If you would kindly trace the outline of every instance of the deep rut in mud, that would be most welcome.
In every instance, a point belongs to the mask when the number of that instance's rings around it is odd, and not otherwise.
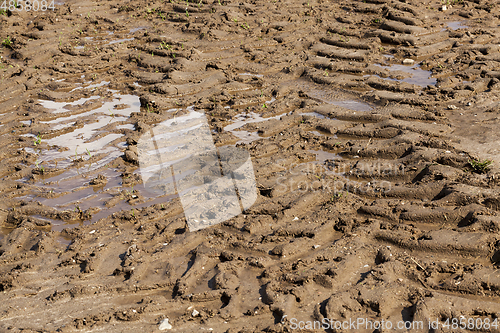
[[[168,318],[174,332],[290,332],[297,322],[367,318],[390,321],[441,322],[455,318],[498,321],[500,310],[500,216],[499,212],[500,10],[498,2],[488,0],[413,3],[391,0],[341,1],[156,1],[148,3],[133,1],[81,2],[67,1],[46,12],[0,11],[0,108],[1,164],[0,241],[0,330],[22,332],[157,332],[162,319]],[[179,197],[151,192],[141,181],[137,148],[140,138],[161,123],[194,112],[205,112],[216,147],[239,147],[250,151],[259,197],[249,210],[216,226],[189,233]],[[340,331],[314,328],[303,332]]]

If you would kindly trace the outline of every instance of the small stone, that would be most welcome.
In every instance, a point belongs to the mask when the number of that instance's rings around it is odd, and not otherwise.
[[[172,329],[172,326],[173,325],[169,324],[169,320],[170,319],[166,318],[161,321],[159,326],[159,330],[167,330]]]
[[[200,314],[199,311],[198,311],[195,309],[193,309],[193,311],[191,315],[193,316],[191,317],[196,317]]]
[[[448,9],[446,5],[443,5],[441,8],[442,11],[446,11]]]
[[[414,64],[414,60],[412,59],[406,58],[408,59],[404,59],[403,62],[403,64],[408,65],[412,65]]]
[[[448,110],[454,110],[459,109],[454,105],[448,105]]]

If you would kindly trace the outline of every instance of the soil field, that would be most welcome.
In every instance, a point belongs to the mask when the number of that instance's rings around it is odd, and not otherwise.
[[[388,332],[500,332],[500,3],[495,0],[406,1],[388,0],[294,0],[68,1],[6,3],[0,14],[0,332]],[[205,115],[216,147],[223,149],[237,147],[249,152],[256,180],[257,198],[243,213],[208,228],[190,232],[179,195],[149,191],[141,173],[140,139],[158,127],[195,114]],[[365,320],[390,322],[392,327],[338,326],[336,323]]]

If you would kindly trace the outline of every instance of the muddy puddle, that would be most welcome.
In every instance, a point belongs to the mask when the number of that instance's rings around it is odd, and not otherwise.
[[[420,64],[408,65],[394,64],[388,65],[374,64],[382,69],[386,69],[391,72],[395,72],[399,71],[410,75],[411,76],[407,78],[399,79],[388,77],[384,78],[377,75],[374,76],[381,78],[385,80],[389,80],[399,82],[404,82],[417,85],[423,87],[431,86],[435,86],[437,82],[437,78],[432,78],[432,71],[422,70]]]
[[[109,101],[103,101],[100,107],[81,113],[59,117],[54,120],[40,122],[50,125],[52,132],[73,127],[78,122],[88,118],[92,120],[92,124],[86,124],[80,128],[76,128],[65,134],[53,136],[44,140],[47,145],[58,147],[55,149],[38,151],[34,148],[27,148],[27,152],[39,154],[38,162],[50,166],[64,168],[70,166],[74,161],[82,158],[90,160],[94,154],[106,154],[106,157],[102,158],[89,166],[91,170],[97,169],[108,163],[121,154],[124,147],[120,139],[124,135],[112,132],[126,128],[132,124],[124,124],[132,112],[138,112],[140,108],[139,97],[132,95],[123,95],[113,91],[113,98]],[[99,101],[100,96],[85,98],[69,103],[64,102],[40,101],[41,105],[55,113],[69,112],[68,106],[82,105],[91,100]],[[123,108],[117,105],[125,105]]]
[[[452,21],[454,22],[449,22],[447,23],[447,27],[453,30],[466,29],[470,28],[469,27],[465,21]]]
[[[330,104],[342,107],[350,110],[357,111],[369,111],[373,109],[371,105],[353,96],[346,99],[346,94],[337,89],[328,88],[322,85],[320,85],[306,81],[300,80],[293,83],[296,87],[310,98],[321,102]]]

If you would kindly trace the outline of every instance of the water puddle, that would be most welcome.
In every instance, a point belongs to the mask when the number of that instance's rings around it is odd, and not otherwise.
[[[329,132],[320,130],[316,129],[318,130],[312,130],[308,132],[314,135],[322,137],[337,138],[337,136],[336,134],[332,134]]]
[[[454,22],[449,22],[447,23],[447,27],[453,30],[466,29],[470,28],[468,27],[470,26],[466,25],[464,21],[452,21]]]
[[[339,154],[330,152],[323,150],[308,150],[308,152],[313,153],[316,155],[316,161],[322,164],[326,161],[333,160],[341,160],[342,158]]]
[[[100,83],[94,84],[89,85],[84,87],[82,86],[77,87],[69,91],[71,92],[76,91],[74,90],[85,89],[93,89],[107,85],[111,82],[109,81],[101,81]]]
[[[133,28],[129,30],[129,33],[132,34],[138,31],[147,29],[149,27],[145,26],[141,26],[139,27]]]
[[[46,164],[51,161],[55,161],[60,169],[70,167],[73,163],[73,159],[77,159],[83,156],[91,158],[94,153],[103,153],[107,155],[93,166],[93,169],[105,164],[122,154],[121,149],[109,144],[123,136],[123,134],[113,133],[109,126],[114,123],[126,121],[132,112],[138,112],[140,109],[140,104],[139,97],[132,95],[124,95],[115,93],[112,100],[104,101],[101,106],[95,109],[78,114],[61,117],[51,121],[45,121],[44,123],[56,125],[51,129],[56,129],[70,128],[75,122],[88,116],[93,122],[86,124],[82,127],[75,127],[73,131],[44,140],[48,145],[66,149],[61,152],[61,149],[44,151],[39,155],[39,161]],[[43,106],[50,109],[54,109],[53,113],[60,113],[68,110],[64,108],[69,105],[65,102],[39,101]],[[81,100],[69,104],[74,105],[81,105]],[[123,108],[116,108],[118,104],[127,106]],[[88,98],[84,100],[100,98],[99,96],[92,96],[95,98]],[[103,136],[104,131],[100,131],[104,127],[108,127]],[[32,152],[36,153],[33,148],[26,148]]]
[[[41,123],[49,124],[52,131],[64,129],[64,133],[53,132],[42,138],[42,143],[51,148],[43,149],[36,147],[25,147],[25,151],[39,155],[34,167],[39,167],[43,172],[37,176],[34,184],[42,191],[21,198],[28,200],[35,200],[45,205],[59,210],[86,209],[93,207],[100,209],[87,221],[72,221],[52,220],[42,216],[37,218],[51,222],[52,230],[60,231],[64,229],[94,222],[117,211],[131,209],[128,198],[112,199],[123,194],[123,186],[121,176],[117,171],[109,168],[108,164],[121,155],[126,147],[122,132],[126,130],[135,130],[135,125],[128,122],[131,112],[140,112],[140,102],[138,96],[120,93],[114,90],[107,89],[106,94],[112,93],[112,97],[93,96],[71,101],[59,102],[39,99],[39,104],[51,111],[57,118],[49,121],[41,121]],[[134,191],[136,199],[140,197],[139,205],[149,205],[151,200],[157,200],[159,196],[147,194],[142,185],[137,185]],[[108,181],[100,187],[88,185],[90,181],[99,174],[103,175]],[[109,80],[78,88],[82,89],[93,89],[109,85]],[[106,202],[113,199],[112,207],[106,207]],[[57,168],[58,172],[45,172],[53,167]],[[70,241],[61,237],[60,242],[66,244]],[[23,183],[29,179],[20,179]],[[33,133],[25,136],[34,137]]]
[[[278,119],[283,115],[272,116],[274,117],[263,118],[258,114],[251,112],[249,113],[242,113],[237,115],[234,119],[233,123],[224,127],[224,131],[230,132],[241,140],[237,143],[249,143],[262,138],[258,135],[257,131],[253,132],[242,130],[237,129],[247,124],[266,121],[272,119]],[[273,102],[273,100],[265,102],[268,103]]]
[[[243,73],[240,73],[237,75],[246,76],[259,77],[260,78],[264,76],[261,74],[244,73]]]
[[[345,94],[333,89],[328,89],[324,86],[306,81],[301,80],[297,81],[289,82],[301,90],[305,95],[310,98],[325,103],[342,107],[351,110],[356,111],[360,111],[364,112],[369,111],[373,109],[371,105],[360,100],[354,98],[350,98],[346,99]]]
[[[408,65],[393,64],[388,66],[386,65],[374,64],[377,66],[390,71],[399,71],[413,75],[411,77],[402,79],[386,78],[381,79],[400,82],[404,82],[417,85],[423,87],[430,85],[436,85],[437,79],[431,77],[432,73],[431,71],[425,71],[420,68],[420,64]],[[376,75],[374,76],[381,77]]]
[[[108,43],[105,45],[110,45],[118,43],[121,43],[134,40],[135,38],[133,37],[131,38],[124,38],[115,40]]]
[[[331,101],[330,104],[336,105],[342,107],[352,110],[357,111],[369,111],[373,109],[370,105],[366,103],[361,101],[351,100],[344,100],[342,101]]]
[[[93,96],[86,98],[82,98],[76,101],[72,102],[56,102],[48,100],[39,100],[40,104],[47,109],[52,109],[54,114],[55,113],[59,113],[68,112],[71,110],[67,107],[73,106],[82,105],[88,101],[98,99],[101,97],[99,96]]]
[[[312,116],[320,119],[325,119],[327,118],[323,115],[319,113],[315,112],[306,112],[304,113],[300,113],[300,115],[308,116]]]

